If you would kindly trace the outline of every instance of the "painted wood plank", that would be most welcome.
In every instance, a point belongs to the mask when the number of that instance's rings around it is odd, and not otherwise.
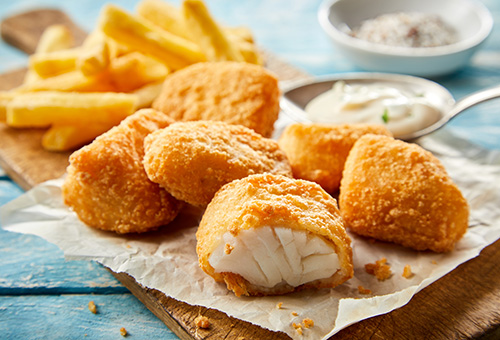
[[[155,339],[176,340],[180,339],[148,310],[131,294],[122,294],[118,295],[68,295],[0,296],[0,339],[7,339],[111,339],[125,339],[119,332],[122,327],[126,328],[129,339]],[[93,300],[97,307],[97,314],[93,314],[88,308],[88,303]]]
[[[65,261],[62,251],[56,246],[36,236],[19,234],[0,229],[0,294],[4,295],[37,294],[89,293],[98,293],[103,294],[128,292],[128,290],[103,267],[95,262],[83,261]]]

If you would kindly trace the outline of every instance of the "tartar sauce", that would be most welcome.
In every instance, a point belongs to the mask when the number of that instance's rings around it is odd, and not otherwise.
[[[369,124],[383,124],[393,133],[395,137],[407,134],[425,128],[438,120],[440,113],[424,96],[406,91],[380,83],[366,84],[347,84],[342,81],[337,81],[331,90],[327,91],[311,100],[304,109],[312,122],[319,123],[341,124],[346,123],[354,124],[358,123]]]

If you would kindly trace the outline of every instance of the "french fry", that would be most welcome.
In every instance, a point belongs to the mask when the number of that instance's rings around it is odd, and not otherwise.
[[[0,122],[5,122],[6,120],[6,110],[7,106],[13,99],[16,93],[12,92],[4,91],[0,91]]]
[[[46,78],[55,76],[72,71],[76,69],[76,62],[81,52],[82,52],[80,48],[75,48],[73,49],[69,49],[43,53],[36,53],[30,56],[29,61],[29,69],[35,72],[40,78]]]
[[[239,50],[245,61],[249,63],[260,65],[262,66],[264,63],[262,55],[260,54],[255,45],[246,41],[237,41],[239,42],[235,42],[235,44]]]
[[[254,40],[252,32],[248,27],[242,26],[239,26],[235,27],[224,27],[223,29],[228,37],[234,41],[245,41],[249,43],[254,43]]]
[[[41,36],[36,49],[35,53],[46,53],[70,48],[74,46],[74,38],[71,32],[66,26],[58,24],[49,26],[45,29]]]
[[[98,136],[109,130],[114,125],[108,124],[88,124],[84,125],[53,125],[45,132],[42,138],[42,144],[43,148],[49,151],[66,151],[73,150],[90,142]]]
[[[83,75],[87,76],[92,76],[104,71],[108,66],[110,62],[110,58],[108,45],[104,40],[98,44],[92,46],[87,49],[84,49],[81,54],[77,61],[77,68],[81,71]]]
[[[222,61],[226,60],[239,61],[245,61],[242,55],[238,49],[228,38],[224,32],[210,14],[207,8],[202,0],[184,0],[182,6],[184,17],[188,26],[192,32],[193,40],[197,42],[200,48],[206,56],[208,61]]]
[[[71,48],[74,44],[74,38],[72,34],[66,26],[57,24],[56,25],[52,25],[46,28],[42,34],[35,50],[35,54],[48,53],[62,50]],[[29,67],[24,79],[24,83],[29,83],[41,77],[34,71]]]
[[[163,79],[162,81],[158,81],[153,83],[150,83],[138,89],[130,92],[138,97],[136,104],[136,108],[138,109],[151,107],[152,103],[158,96],[161,92],[162,87],[163,83]]]
[[[7,125],[14,127],[46,127],[54,124],[61,125],[69,125],[84,126],[92,124],[105,124],[116,125],[127,116],[134,112],[137,96],[132,94],[116,93],[75,93],[53,92],[37,92],[35,93],[17,94],[7,105],[6,112],[6,119]]]
[[[149,83],[164,79],[169,72],[168,68],[157,60],[138,52],[133,52],[112,60],[109,69],[109,73],[110,79],[115,88],[120,92],[129,92],[145,85]]]
[[[206,58],[197,45],[192,42],[182,38],[163,30],[143,19],[136,17],[113,5],[106,5],[103,9],[99,22],[99,26],[102,31],[111,38],[139,52],[152,56],[167,65],[169,69],[176,70],[197,62],[205,61]]]
[[[17,92],[51,91],[76,92],[110,92],[116,90],[110,82],[109,75],[105,72],[94,76],[88,77],[84,76],[80,71],[76,70],[70,72],[64,73],[53,77],[35,80],[28,84],[24,84],[14,89]]]
[[[189,33],[189,29],[186,24],[182,13],[179,8],[178,8],[173,5],[162,0],[141,0],[136,7],[136,11],[140,17],[141,17],[156,25],[164,30],[181,37],[190,40],[192,39]]]

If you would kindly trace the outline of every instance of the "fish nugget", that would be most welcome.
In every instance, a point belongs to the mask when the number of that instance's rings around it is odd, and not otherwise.
[[[292,167],[294,177],[307,180],[314,181],[323,187],[327,192],[333,193],[339,190],[344,164],[350,150],[354,144],[361,136],[369,133],[392,136],[391,132],[382,125],[347,124],[343,125],[319,124],[305,124],[295,123],[286,127],[279,139],[280,148],[286,153]]]
[[[353,276],[352,250],[336,200],[315,183],[271,174],[256,174],[227,184],[218,192],[205,211],[196,234],[199,265],[204,271],[218,282],[225,282],[228,289],[234,292],[236,296],[246,295],[253,296],[282,294],[307,288],[332,288],[344,282]]]
[[[466,200],[458,188],[450,178],[441,162],[431,153],[417,145],[408,143],[385,136],[364,135],[355,143],[346,161],[341,184],[339,200],[340,210],[348,228],[358,234],[381,240],[395,243],[418,250],[431,250],[435,252],[447,252],[452,250],[455,244],[466,232],[468,225],[469,208]]]
[[[159,184],[176,198],[195,206],[204,207],[208,204],[218,190],[225,184],[233,180],[242,178],[251,174],[268,172],[292,177],[291,167],[285,154],[279,147],[277,142],[263,137],[252,130],[243,126],[214,121],[195,121],[193,122],[177,122],[164,129],[154,132],[145,139],[145,149],[144,166],[148,176],[152,181]]]
[[[278,117],[280,92],[277,78],[263,67],[256,65],[240,62],[224,61],[226,62],[206,62],[194,64],[167,76],[164,83],[160,94],[153,104],[154,108],[167,114],[177,121],[210,120],[223,121],[248,127],[266,137],[270,137],[274,128],[274,124]]]
[[[143,109],[126,118],[117,126],[97,138],[90,144],[74,152],[70,157],[70,163],[67,169],[67,176],[62,187],[62,192],[65,204],[71,207],[85,224],[94,228],[122,233],[140,233],[155,229],[172,221],[178,213],[182,205],[162,188],[148,179],[142,164],[144,153],[143,143],[144,137],[153,131],[167,126],[174,121],[164,114],[151,109]]]

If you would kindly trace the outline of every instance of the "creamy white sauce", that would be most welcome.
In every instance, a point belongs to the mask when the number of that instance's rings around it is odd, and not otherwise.
[[[343,123],[354,124],[360,123],[367,124],[384,124],[396,137],[425,128],[438,120],[440,115],[439,110],[435,108],[425,96],[378,83],[368,84],[347,84],[342,81],[337,81],[331,90],[325,92],[311,100],[305,108],[308,118],[316,123],[345,124]]]
[[[253,284],[268,288],[272,288],[281,283],[285,282],[294,287],[319,279],[329,278],[341,268],[338,256],[332,246],[328,244],[321,238],[304,231],[281,227],[272,227],[265,226],[253,229],[241,231],[236,237],[228,232],[224,234],[221,242],[209,258],[209,262],[216,272],[229,272],[239,274],[249,282]]]

